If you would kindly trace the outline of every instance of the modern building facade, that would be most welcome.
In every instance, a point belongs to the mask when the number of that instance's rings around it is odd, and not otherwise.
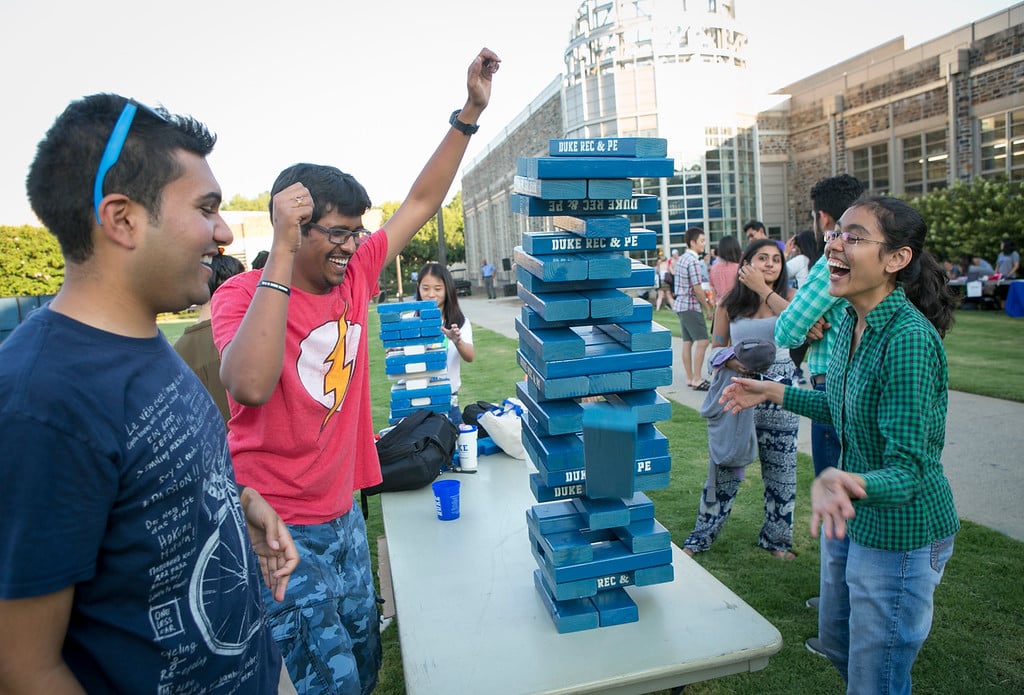
[[[1024,177],[1024,2],[907,50],[901,37],[785,87],[774,94],[774,105],[759,112],[744,101],[750,95],[744,53],[746,37],[737,24],[733,3],[713,0],[584,0],[579,4],[565,59],[566,69],[468,167],[462,180],[468,266],[478,268],[480,258],[510,258],[523,230],[550,228],[548,219],[524,221],[510,213],[509,200],[517,157],[545,155],[551,137],[667,137],[677,173],[672,178],[636,181],[635,191],[660,195],[662,212],[656,219],[636,217],[633,224],[660,232],[664,248],[680,248],[686,227],[703,226],[712,242],[727,234],[740,234],[745,220],[755,217],[764,221],[773,237],[786,238],[810,226],[809,188],[820,178],[846,171],[866,181],[872,192],[919,194],[978,176]]]

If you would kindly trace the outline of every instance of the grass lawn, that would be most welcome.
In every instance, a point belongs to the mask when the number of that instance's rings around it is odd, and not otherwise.
[[[917,693],[989,693],[1024,692],[1024,594],[1016,577],[1024,576],[1024,545],[983,527],[965,521],[936,597],[935,624],[912,673]],[[723,693],[818,693],[843,691],[839,676],[825,661],[806,652],[802,640],[816,633],[816,612],[804,607],[804,599],[818,593],[818,542],[809,536],[809,485],[813,475],[810,457],[800,454],[798,464],[798,489],[794,545],[798,558],[789,564],[776,560],[755,545],[762,516],[762,487],[757,464],[750,466],[728,524],[710,552],[700,555],[697,561],[774,624],[783,635],[784,646],[763,671],[732,676],[687,687],[687,694]],[[657,426],[669,438],[673,463],[671,487],[649,494],[656,504],[657,519],[671,532],[675,544],[681,543],[692,528],[708,462],[705,423],[694,410],[676,404],[672,419]],[[516,342],[474,325],[477,361],[462,366],[462,399],[465,404],[477,400],[499,401],[515,394],[514,384],[523,377],[514,360]],[[405,692],[397,630],[392,626],[384,634],[384,664],[376,694],[395,695]],[[383,374],[383,352],[378,340],[370,339],[374,421],[379,428],[386,424],[390,383]],[[1021,324],[995,314],[960,312],[959,336],[1020,332]],[[368,528],[371,552],[376,556],[375,538],[384,532],[378,496],[371,498]],[[1020,362],[995,356],[987,368],[1005,382]],[[973,352],[975,339],[949,347],[952,366],[955,354]],[[376,336],[378,328],[376,313],[371,311],[370,336]],[[437,598],[458,605],[458,598],[439,593]],[[611,647],[615,628],[607,628]],[[439,644],[439,649],[459,647]]]

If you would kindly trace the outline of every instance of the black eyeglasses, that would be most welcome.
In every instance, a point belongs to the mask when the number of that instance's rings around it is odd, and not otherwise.
[[[341,229],[331,229],[315,223],[308,223],[309,227],[326,235],[329,242],[336,245],[341,245],[352,239],[357,245],[370,235],[370,231],[362,227],[357,228],[353,230]]]
[[[99,211],[99,207],[103,198],[103,186],[106,175],[118,160],[137,112],[140,108],[161,122],[169,122],[165,116],[133,99],[128,99],[124,106],[120,115],[109,136],[95,176],[94,185],[94,211],[98,223],[102,226]]]
[[[835,230],[824,232],[824,239],[826,243],[830,243],[840,237],[844,243],[856,246],[861,243],[869,243],[885,245],[886,241],[880,241],[858,236],[850,232]]]

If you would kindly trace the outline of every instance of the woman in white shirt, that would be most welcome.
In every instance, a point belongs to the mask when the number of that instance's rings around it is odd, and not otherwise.
[[[789,239],[786,245],[786,254],[788,259],[786,263],[787,273],[792,281],[794,288],[798,288],[806,281],[811,267],[815,264],[822,254],[822,250],[814,231],[806,230]],[[802,385],[807,382],[801,366],[807,349],[807,343],[790,350],[790,355],[796,367],[795,380],[797,384]]]
[[[456,417],[458,410],[458,391],[461,385],[461,361],[472,362],[475,356],[471,324],[466,318],[459,306],[457,294],[452,276],[446,267],[437,263],[427,263],[422,267],[417,276],[416,300],[435,301],[442,314],[442,329],[447,350],[447,373],[452,391],[452,409],[451,418],[456,422],[461,422],[461,414]]]

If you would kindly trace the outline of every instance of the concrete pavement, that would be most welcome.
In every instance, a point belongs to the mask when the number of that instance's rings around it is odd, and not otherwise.
[[[1000,400],[950,390],[943,467],[952,487],[958,512],[961,517],[1001,532],[1019,541],[1024,541],[1024,403]],[[522,303],[517,297],[488,300],[484,294],[460,298],[460,305],[471,323],[518,340],[513,321],[519,314]],[[688,388],[680,359],[674,359],[673,384],[658,390],[663,396],[694,409],[699,409],[705,394]],[[799,450],[810,455],[810,423],[802,417],[798,439]],[[681,355],[681,339],[673,338],[674,355]]]

